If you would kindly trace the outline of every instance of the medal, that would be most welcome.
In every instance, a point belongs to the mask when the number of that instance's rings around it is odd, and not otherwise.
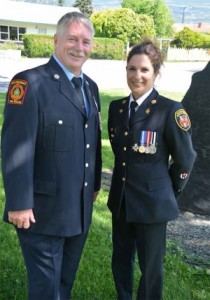
[[[135,152],[143,153],[148,154],[154,154],[157,152],[157,148],[156,137],[157,136],[156,132],[148,131],[140,131],[140,139],[139,144],[135,143],[132,147],[132,150]]]
[[[150,153],[150,146],[146,146],[145,149],[145,153],[148,154]]]
[[[136,142],[132,147],[132,149],[135,151],[133,152],[137,152],[139,148]]]
[[[139,151],[140,153],[144,153],[145,152],[145,148],[142,144],[140,147],[139,145]]]
[[[146,142],[145,153],[148,154],[150,153],[150,147],[152,135],[152,132],[151,131],[147,131],[146,134]]]
[[[155,154],[157,150],[155,145],[153,144],[151,145],[150,146],[150,152],[151,154]]]
[[[140,134],[140,145],[138,150],[140,153],[144,153],[145,151],[145,146],[143,145],[146,145],[146,131],[141,131]]]

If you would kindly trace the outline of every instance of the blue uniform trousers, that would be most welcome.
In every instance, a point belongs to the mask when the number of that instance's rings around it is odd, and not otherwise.
[[[137,294],[137,300],[162,300],[163,276],[163,265],[166,249],[166,227],[167,223],[157,223],[151,224],[126,222],[126,217],[125,206],[121,211],[119,218],[112,217],[113,241],[112,269],[118,300],[131,300],[133,295],[133,285],[134,273],[135,255],[137,251],[138,261],[141,272],[141,277],[139,283]]]
[[[28,300],[35,300],[39,299],[48,300],[69,300],[74,280],[88,232],[70,237],[64,237],[50,236],[34,233],[24,230],[16,229],[22,250],[27,270],[28,278]]]

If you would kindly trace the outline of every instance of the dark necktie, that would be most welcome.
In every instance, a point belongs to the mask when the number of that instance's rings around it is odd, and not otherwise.
[[[84,99],[81,87],[82,85],[82,79],[79,77],[73,77],[72,80],[71,80],[74,85],[76,93],[81,104],[85,111],[85,109]]]
[[[132,124],[135,113],[135,109],[137,105],[138,105],[136,101],[132,101],[130,104],[130,112],[129,125],[131,128],[131,124]]]

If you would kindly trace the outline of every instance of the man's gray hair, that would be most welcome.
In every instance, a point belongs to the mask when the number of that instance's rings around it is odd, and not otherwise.
[[[81,23],[86,27],[89,29],[92,34],[92,36],[93,38],[95,33],[94,28],[92,22],[82,13],[74,11],[75,12],[71,12],[67,13],[61,17],[57,24],[56,30],[56,34],[61,35],[63,32],[66,26],[72,23]]]

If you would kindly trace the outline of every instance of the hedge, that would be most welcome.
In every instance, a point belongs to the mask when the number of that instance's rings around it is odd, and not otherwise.
[[[28,34],[23,35],[24,50],[24,55],[25,55],[31,58],[35,58],[50,57],[54,51],[54,47],[53,36],[49,35],[42,35]],[[94,46],[91,54],[91,58],[100,59],[106,59],[121,60],[125,58],[125,46],[122,40],[112,38],[94,38]]]

